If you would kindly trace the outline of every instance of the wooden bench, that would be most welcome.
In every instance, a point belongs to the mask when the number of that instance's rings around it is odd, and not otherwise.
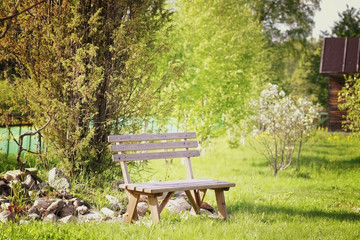
[[[215,190],[215,194],[220,218],[226,219],[227,215],[224,192],[235,186],[234,183],[209,179],[194,179],[190,158],[200,156],[198,148],[198,142],[195,140],[189,141],[187,140],[196,138],[196,133],[192,132],[187,133],[144,134],[132,135],[114,135],[108,137],[108,141],[116,145],[111,145],[111,151],[118,153],[113,156],[113,161],[120,162],[125,183],[120,185],[120,187],[127,190],[129,200],[129,204],[125,215],[124,222],[129,223],[138,219],[136,208],[140,195],[147,195],[148,197],[153,224],[160,222],[160,214],[174,193],[178,191],[185,191],[194,211],[200,213],[200,207],[204,199],[207,189]],[[127,162],[134,161],[156,159],[172,159],[174,158],[181,158],[185,159],[186,170],[188,179],[184,180],[156,182],[142,183],[131,183],[127,166]],[[167,193],[165,197],[159,205],[158,198],[165,193]]]

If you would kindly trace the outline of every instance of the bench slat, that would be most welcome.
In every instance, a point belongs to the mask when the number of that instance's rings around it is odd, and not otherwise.
[[[182,142],[169,142],[155,143],[135,144],[128,144],[112,145],[111,147],[111,151],[116,152],[129,151],[148,150],[165,149],[186,148],[193,148],[198,147],[198,142],[196,141],[184,141]]]
[[[192,179],[190,180],[181,180],[175,181],[143,183],[125,184],[120,185],[120,188],[126,189],[131,191],[135,191],[147,193],[155,193],[170,192],[190,190],[199,189],[223,189],[236,186],[235,184],[230,182],[213,180],[211,179]]]
[[[200,152],[197,150],[187,150],[189,151],[184,151],[164,152],[159,152],[145,153],[125,154],[119,154],[113,155],[113,161],[118,161],[122,162],[127,161],[148,160],[153,159],[169,159],[174,158],[191,157],[195,157],[200,156]]]
[[[155,134],[146,134],[126,135],[114,135],[108,136],[108,141],[111,142],[121,142],[142,141],[149,141],[160,140],[181,139],[189,139],[196,138],[196,133],[194,132],[189,132],[185,133],[175,133]]]

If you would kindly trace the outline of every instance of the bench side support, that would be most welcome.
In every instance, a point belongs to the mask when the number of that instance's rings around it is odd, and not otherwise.
[[[224,190],[222,189],[216,189],[215,192],[216,198],[218,209],[219,214],[220,218],[225,219],[227,218],[226,204],[225,201]]]
[[[161,214],[161,213],[165,207],[168,202],[171,198],[174,193],[175,192],[168,192],[166,196],[161,203],[159,207],[159,214]]]
[[[129,203],[128,205],[127,212],[125,215],[124,222],[127,223],[131,223],[132,220],[137,220],[138,216],[137,215],[137,204],[140,196],[139,194],[135,194],[130,192],[128,192]]]

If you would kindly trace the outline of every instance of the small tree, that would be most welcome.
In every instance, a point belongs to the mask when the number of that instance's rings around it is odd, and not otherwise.
[[[257,128],[254,132],[257,136],[262,146],[261,153],[269,160],[270,164],[274,170],[274,175],[276,176],[279,170],[283,170],[289,167],[293,162],[293,155],[297,146],[297,157],[296,161],[298,164],[304,139],[308,136],[315,125],[318,114],[318,106],[314,106],[311,101],[304,98],[293,99],[291,96],[285,96],[284,91],[279,91],[277,85],[269,84],[267,89],[262,91],[259,100],[254,102],[255,112],[254,119],[257,124]]]
[[[342,122],[345,129],[358,132],[360,129],[360,82],[359,75],[352,77],[348,77],[346,80],[345,85],[339,93],[339,102],[342,103],[338,106],[340,110],[346,110],[347,112],[346,121]]]

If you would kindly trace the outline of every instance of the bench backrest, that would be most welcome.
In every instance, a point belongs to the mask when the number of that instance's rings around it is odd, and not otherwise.
[[[126,163],[129,161],[134,161],[156,159],[162,159],[185,158],[185,162],[187,171],[187,175],[189,179],[194,179],[190,158],[193,157],[200,156],[199,150],[195,149],[199,146],[196,140],[196,134],[195,132],[188,132],[186,133],[175,133],[153,134],[116,135],[109,136],[108,141],[113,144],[116,144],[110,146],[112,152],[117,152],[118,154],[113,155],[113,161],[118,161],[120,162],[125,183],[129,183],[131,182]],[[190,139],[195,139],[193,140],[187,141]]]

